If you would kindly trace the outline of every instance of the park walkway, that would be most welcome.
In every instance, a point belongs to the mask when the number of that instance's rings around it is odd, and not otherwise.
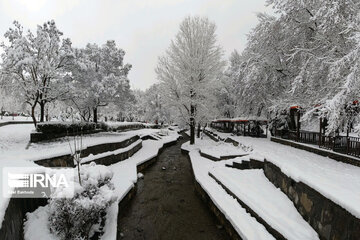
[[[177,144],[167,148],[160,154],[157,162],[145,171],[144,175],[144,179],[138,181],[136,196],[132,200],[128,208],[120,216],[118,223],[118,229],[121,233],[122,239],[141,240],[139,239],[154,240],[184,240],[188,239],[207,240],[215,240],[228,239],[226,232],[219,224],[194,190],[194,180],[192,174],[190,163],[187,156],[181,153],[180,147],[188,139],[180,139]]]

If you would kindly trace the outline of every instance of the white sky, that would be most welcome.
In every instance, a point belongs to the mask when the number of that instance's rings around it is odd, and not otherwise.
[[[101,45],[108,39],[116,40],[117,45],[126,51],[125,63],[130,63],[134,66],[129,75],[131,86],[134,88],[145,89],[157,81],[154,69],[157,63],[158,56],[162,55],[177,32],[180,24],[184,17],[191,15],[206,16],[217,25],[217,32],[219,44],[223,46],[227,58],[234,49],[241,50],[246,46],[246,35],[257,23],[256,12],[272,12],[271,7],[265,7],[265,0],[58,0],[0,0],[0,42],[5,41],[3,36],[14,20],[18,20],[25,28],[35,29],[37,24],[41,24],[50,19],[54,19],[59,29],[63,32],[65,37],[69,37],[75,47],[83,47],[89,42]]]

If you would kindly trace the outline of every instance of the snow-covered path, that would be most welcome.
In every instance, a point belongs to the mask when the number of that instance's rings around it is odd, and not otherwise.
[[[68,138],[67,137],[55,139],[50,141],[35,143],[30,143],[30,133],[34,130],[34,126],[31,124],[17,124],[15,125],[9,125],[0,127],[0,152],[1,156],[0,161],[0,166],[3,165],[9,167],[14,165],[13,163],[20,160],[31,161],[35,161],[41,159],[54,157],[64,155],[70,153],[69,141],[72,141],[72,137]],[[160,130],[155,129],[141,129],[124,132],[99,132],[101,133],[83,135],[82,142],[84,148],[95,145],[105,143],[118,142],[135,135],[141,135],[153,133]],[[7,163],[1,163],[5,161]]]
[[[292,178],[296,181],[300,181],[308,185],[336,203],[343,207],[359,219],[360,217],[360,168],[355,166],[340,162],[303,150],[298,149],[270,141],[269,139],[257,138],[238,136],[231,136],[227,134],[218,133],[224,137],[229,137],[243,144],[252,146],[254,151],[265,157],[269,161],[277,165],[284,173]]]
[[[33,124],[17,124],[15,125],[8,125],[0,127],[0,153],[2,153],[6,151],[25,149],[28,144],[30,140],[30,133],[35,129]]]
[[[0,123],[5,122],[14,122],[19,121],[24,122],[22,121],[31,122],[33,121],[31,117],[18,116],[14,117],[10,116],[2,116],[4,117],[0,118]]]
[[[294,206],[293,202],[279,189],[274,186],[266,177],[262,169],[242,170],[225,167],[216,167],[209,172],[224,186],[230,191],[246,205],[259,215],[263,220],[284,237],[289,240],[297,240],[301,239],[315,240],[319,240],[318,234],[315,231],[302,217]],[[259,239],[258,237],[253,239]]]

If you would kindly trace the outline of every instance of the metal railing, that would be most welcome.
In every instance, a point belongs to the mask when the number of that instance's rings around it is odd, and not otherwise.
[[[304,130],[298,131],[284,130],[278,131],[280,130],[275,130],[275,136],[294,141],[304,143],[317,145],[322,148],[345,154],[352,155],[350,156],[360,157],[360,137],[333,136],[321,136],[320,138],[320,133],[318,132],[302,131]]]

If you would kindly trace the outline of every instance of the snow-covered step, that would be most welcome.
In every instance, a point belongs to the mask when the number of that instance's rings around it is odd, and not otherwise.
[[[264,168],[264,164],[262,161],[256,160],[251,157],[254,155],[248,155],[247,158],[235,158],[234,161],[232,161],[231,165],[230,163],[225,165],[225,166],[242,170],[251,169],[262,169]]]
[[[253,216],[266,227],[269,232],[278,239],[299,240],[305,240],[319,239],[318,234],[311,227],[301,216],[297,211],[295,207],[285,194],[275,187],[265,176],[262,170],[258,169],[252,170],[240,170],[224,167],[217,167],[209,170],[209,175],[216,181],[231,195],[236,198],[240,205],[248,209]]]
[[[139,139],[138,140],[129,145],[129,146],[112,151],[105,152],[98,154],[95,155],[91,154],[88,156],[84,158],[82,158],[81,163],[88,163],[93,161],[97,163],[97,164],[110,165],[120,161],[122,161],[130,157],[142,148],[142,141],[143,140]]]
[[[245,240],[265,240],[276,239],[266,230],[267,229],[253,217],[238,203],[236,199],[230,195],[213,179],[209,176],[208,172],[214,167],[222,162],[215,162],[201,156],[198,150],[190,150],[189,154],[194,174],[195,180],[206,193],[209,196],[210,200],[216,207],[226,218],[240,237]]]
[[[247,169],[251,169],[250,165],[250,161],[243,161],[240,163],[235,161],[233,162],[231,163],[233,164],[227,164],[224,166],[229,167],[243,170]]]
[[[163,137],[158,134],[154,133],[150,135],[152,136],[158,140],[163,139],[161,138]]]
[[[150,140],[148,139],[155,140],[161,140],[162,138],[162,137],[155,133],[151,133],[149,134],[145,134],[141,136],[141,139],[144,140]]]

